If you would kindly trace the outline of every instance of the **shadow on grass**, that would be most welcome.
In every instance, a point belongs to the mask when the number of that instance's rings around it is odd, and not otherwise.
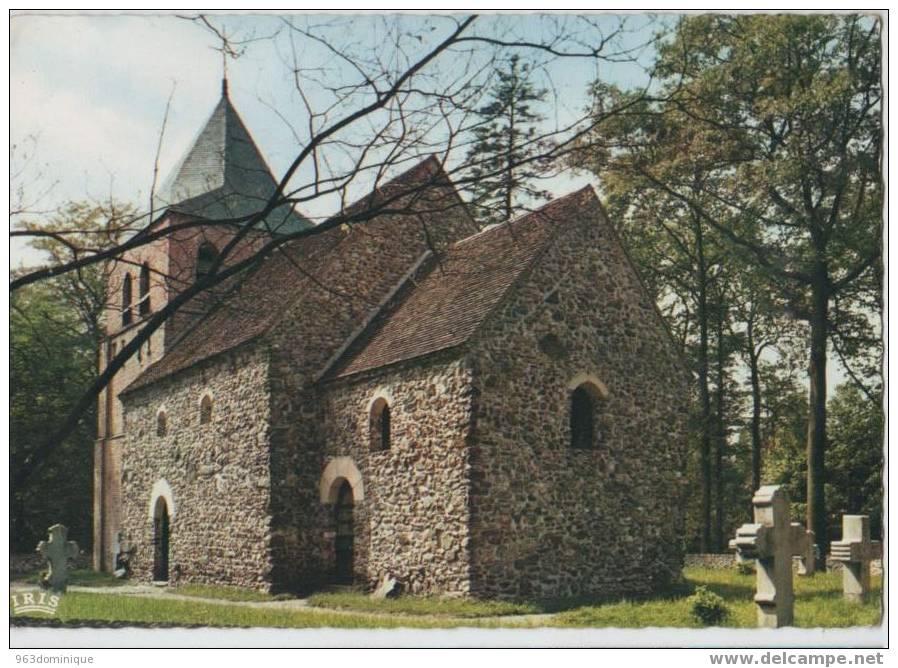
[[[110,574],[105,572],[99,572],[88,569],[77,569],[70,571],[69,576],[68,584],[74,586],[101,587],[115,587],[129,584],[129,580],[117,578]],[[41,581],[47,570],[36,570],[14,578],[20,581],[37,586],[40,586]]]

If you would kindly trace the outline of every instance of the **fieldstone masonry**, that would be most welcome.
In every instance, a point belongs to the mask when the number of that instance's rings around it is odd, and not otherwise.
[[[389,204],[409,211],[323,232],[284,246],[211,312],[189,327],[180,322],[178,340],[168,337],[162,358],[149,365],[119,394],[124,408],[120,466],[112,467],[115,512],[132,553],[128,564],[136,580],[148,581],[161,572],[172,581],[236,585],[264,590],[308,590],[341,578],[372,588],[389,575],[411,593],[512,599],[645,593],[679,576],[683,561],[681,538],[689,377],[675,344],[591,189],[582,189],[512,223],[479,232],[437,160],[432,157],[342,212],[364,211],[387,194],[420,189]],[[573,438],[574,394],[589,405],[588,438]],[[380,431],[373,437],[373,408],[389,407],[388,448]],[[178,266],[191,276],[191,252],[178,249]],[[211,420],[200,419],[202,401],[212,404]]]
[[[170,579],[201,583],[223,583],[265,589],[270,568],[268,545],[270,538],[267,518],[268,491],[267,412],[268,408],[267,355],[260,349],[246,348],[200,365],[188,379],[172,378],[154,386],[151,392],[132,397],[125,395],[127,438],[124,445],[123,498],[123,528],[133,552],[130,558],[131,575],[141,581],[151,581],[154,561],[154,510],[160,498],[165,501],[170,527]],[[207,394],[213,398],[213,412],[210,424],[200,425],[200,401]],[[158,411],[165,409],[167,416],[167,435],[157,437],[156,422]]]
[[[882,556],[882,546],[880,542],[870,540],[869,516],[861,515],[843,515],[843,527],[842,540],[831,543],[831,552],[833,560],[843,564],[843,594],[846,601],[861,602],[870,589],[870,577],[871,561]]]

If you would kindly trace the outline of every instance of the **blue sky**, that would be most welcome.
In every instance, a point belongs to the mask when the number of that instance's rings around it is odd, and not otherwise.
[[[12,162],[33,149],[35,158],[23,178],[30,194],[39,194],[52,185],[37,207],[46,210],[68,200],[112,197],[141,204],[148,202],[154,159],[167,100],[173,96],[160,154],[160,182],[171,171],[219,99],[222,64],[215,37],[197,24],[171,15],[85,14],[54,15],[20,14],[11,19],[11,144],[19,146]],[[292,82],[290,32],[275,15],[217,15],[212,20],[235,37],[267,37],[282,28],[278,38],[250,43],[241,57],[228,63],[231,98],[278,178],[297,152],[307,118]],[[550,76],[557,96],[543,111],[550,115],[547,124],[564,123],[583,111],[587,103],[587,85],[598,76],[626,86],[646,80],[642,68],[629,64],[595,63],[587,59],[549,62],[544,73]],[[395,26],[395,16],[376,15],[342,16],[295,16],[297,23],[340,23],[330,34],[337,37],[348,29],[360,49],[379,45]],[[478,18],[480,32],[537,39],[553,28],[550,20],[529,15]],[[340,68],[325,47],[293,37],[303,67],[326,67],[324,81],[352,81],[352,73]],[[421,15],[402,15],[400,31],[423,33],[418,54],[425,52],[429,39],[442,39],[451,27],[449,20]],[[632,32],[621,41],[624,47],[640,44],[652,34],[648,18],[632,14],[627,20]],[[548,189],[559,195],[590,181],[587,176],[567,175],[550,183]],[[34,260],[21,244],[13,245],[13,266]],[[433,69],[446,77],[452,73],[453,59],[444,57]],[[311,86],[313,100],[324,104],[326,96]],[[617,17],[604,16],[601,26],[617,25]],[[328,211],[312,211],[311,215],[325,215]]]

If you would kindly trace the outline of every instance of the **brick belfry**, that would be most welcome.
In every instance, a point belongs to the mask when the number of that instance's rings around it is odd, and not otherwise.
[[[229,97],[227,80],[223,78],[221,99],[189,148],[154,198],[152,230],[187,221],[211,221],[246,218],[259,210],[276,188],[276,181]],[[237,226],[208,225],[173,233],[127,252],[108,265],[107,307],[104,316],[104,335],[99,345],[99,372],[133,338],[147,318],[194,281],[201,268],[233,235]],[[120,526],[123,422],[119,392],[167,352],[173,342],[204,309],[201,301],[168,320],[117,373],[98,398],[98,434],[94,455],[94,568],[109,571],[115,567],[113,549]],[[248,236],[244,251],[265,237],[308,227],[310,223],[285,205],[276,210]],[[238,247],[231,258],[239,258],[242,250]]]

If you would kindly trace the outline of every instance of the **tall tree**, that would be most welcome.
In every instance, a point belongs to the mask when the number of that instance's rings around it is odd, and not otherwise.
[[[10,408],[10,471],[14,477],[46,436],[46,426],[71,410],[84,388],[96,379],[102,314],[107,304],[107,284],[102,265],[94,264],[12,293],[10,304],[10,383],[12,388]],[[82,547],[89,547],[92,537],[91,524],[93,445],[96,435],[96,419],[93,405],[76,430],[63,440],[30,486],[11,486],[11,515],[16,549],[31,549],[52,522],[64,522]],[[29,244],[55,263],[63,264],[115,245],[125,236],[135,217],[132,206],[114,201],[104,202],[69,202],[38,222],[36,214],[28,212],[21,226],[34,234]]]
[[[570,162],[599,176],[622,237],[643,274],[694,371],[696,380],[697,411],[692,420],[698,453],[697,469],[701,496],[698,526],[699,534],[698,549],[704,552],[721,549],[723,508],[722,477],[724,441],[724,397],[729,353],[722,330],[728,329],[727,285],[731,251],[703,215],[703,209],[716,205],[705,194],[713,174],[703,162],[705,151],[689,122],[678,114],[656,115],[648,101],[612,88],[598,86],[595,91],[598,107],[617,106],[631,110],[604,123],[584,142],[584,148]],[[667,179],[689,181],[690,200],[673,196],[642,174],[647,164],[664,173]]]
[[[10,296],[10,468],[14,476],[27,457],[45,438],[46,425],[51,424],[70,409],[85,385],[96,375],[96,343],[54,284],[48,283],[27,288]],[[79,427],[63,441],[29,487],[14,486],[10,487],[11,548],[20,551],[30,551],[52,523],[62,522],[69,526],[72,536],[83,547],[89,547],[91,540],[92,447],[96,435],[94,414],[93,409]]]
[[[880,271],[882,233],[880,23],[874,18],[855,15],[827,16],[707,15],[680,19],[671,38],[660,47],[654,71],[661,83],[657,103],[646,105],[652,120],[643,122],[642,128],[658,128],[660,117],[677,118],[688,127],[691,141],[681,163],[699,163],[708,176],[698,197],[692,173],[646,159],[648,131],[634,137],[641,144],[638,158],[629,161],[630,171],[690,207],[705,223],[733,245],[749,253],[767,285],[794,317],[808,322],[807,523],[826,550],[829,539],[826,521],[825,485],[827,344],[839,327],[838,316],[852,309],[844,302],[856,301],[858,285],[878,293],[882,285],[868,278]]]
[[[550,165],[544,160],[535,160],[546,152],[547,142],[540,139],[538,125],[544,118],[533,108],[544,100],[547,90],[535,88],[531,81],[532,73],[531,66],[514,54],[505,66],[496,70],[497,79],[488,91],[488,102],[476,110],[477,124],[472,130],[473,140],[466,157],[470,167],[470,176],[473,180],[468,189],[476,216],[483,225],[511,220],[526,205],[549,199],[549,193],[536,186],[536,181],[548,171]]]

